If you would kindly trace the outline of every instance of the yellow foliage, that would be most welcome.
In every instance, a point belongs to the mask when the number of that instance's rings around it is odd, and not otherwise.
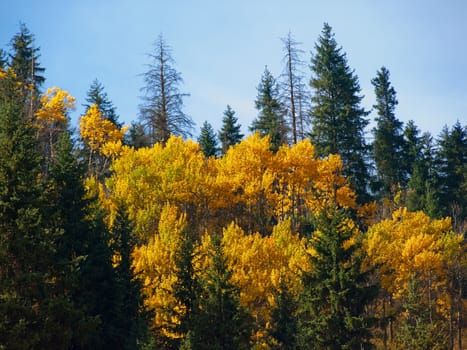
[[[74,109],[75,102],[75,98],[71,96],[68,92],[57,87],[53,87],[48,89],[47,89],[46,93],[42,95],[40,99],[41,105],[40,109],[36,113],[36,117],[39,122],[49,124],[55,124],[57,123],[65,125],[68,123],[67,116],[68,111]]]
[[[122,142],[125,133],[129,127],[125,126],[120,129],[112,122],[102,117],[102,114],[99,110],[97,105],[92,105],[88,110],[86,114],[80,118],[80,134],[83,139],[93,151],[98,151],[102,154],[107,156],[114,155],[110,151],[112,147],[102,148],[108,143],[114,143]]]
[[[147,308],[155,311],[155,317],[153,321],[153,327],[161,330],[164,335],[171,337],[179,337],[171,332],[173,324],[179,322],[173,315],[172,310],[177,308],[176,300],[172,292],[173,287],[177,280],[175,265],[175,253],[179,250],[180,238],[186,224],[184,215],[179,216],[176,208],[167,204],[162,211],[158,229],[158,233],[153,235],[147,244],[141,246],[136,248],[133,253],[133,264],[136,275],[140,276],[143,282],[144,303]]]
[[[447,272],[451,263],[449,256],[460,249],[459,242],[451,229],[451,223],[449,218],[438,220],[432,220],[422,212],[409,212],[403,207],[393,212],[392,219],[385,220],[370,227],[365,242],[365,248],[372,264],[379,266],[382,287],[392,294],[396,299],[408,293],[409,283],[414,277],[424,286],[426,292],[435,295],[434,290],[442,298],[441,292],[447,284]]]
[[[272,235],[264,237],[259,234],[245,234],[241,228],[232,223],[224,230],[222,242],[224,247],[224,252],[228,260],[228,266],[233,271],[232,282],[239,287],[241,292],[240,297],[241,304],[250,312],[259,327],[266,334],[266,328],[271,319],[271,309],[275,306],[274,293],[282,282],[296,297],[300,290],[300,272],[308,267],[305,251],[305,241],[290,232],[290,221],[286,220],[275,227]]]

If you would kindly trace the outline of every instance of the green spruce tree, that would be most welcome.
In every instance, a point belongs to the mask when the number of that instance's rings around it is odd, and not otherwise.
[[[200,134],[198,138],[198,142],[202,151],[206,157],[215,157],[218,152],[217,141],[215,132],[212,126],[209,122],[205,121],[202,126]]]
[[[112,322],[115,324],[115,339],[114,344],[119,348],[127,350],[134,350],[138,349],[140,344],[146,341],[149,329],[149,325],[151,313],[145,310],[142,292],[142,281],[136,276],[133,268],[131,255],[136,244],[131,223],[123,206],[121,204],[118,208],[117,214],[111,229],[112,249],[118,258],[118,262],[115,267],[117,293],[116,294],[116,308],[115,317]]]
[[[92,83],[87,93],[86,100],[88,104],[83,104],[87,111],[93,104],[97,105],[99,110],[102,114],[103,118],[110,121],[121,129],[122,125],[118,120],[118,116],[116,112],[116,109],[112,102],[109,98],[107,94],[104,90],[104,86],[96,78]]]
[[[35,37],[29,30],[24,23],[20,23],[20,31],[14,35],[10,43],[12,50],[9,56],[10,58],[10,67],[15,71],[18,80],[24,84],[30,84],[34,86],[34,90],[38,93],[41,86],[44,82],[46,78],[41,74],[45,72],[45,68],[41,67],[39,60],[40,56],[38,47],[35,47]]]
[[[421,137],[418,130],[413,123],[409,122],[405,130],[407,146],[406,157],[408,159],[407,164],[410,164],[410,177],[407,188],[407,206],[410,211],[422,210],[432,217],[439,217],[439,204],[437,184],[437,174],[435,166],[435,151],[432,136],[426,131]]]
[[[459,223],[463,223],[467,218],[467,126],[462,126],[459,121],[449,130],[446,126],[443,130],[438,140],[438,148],[436,153],[437,173],[440,204],[443,216],[450,216]]]
[[[360,105],[363,97],[360,93],[360,88],[357,77],[348,65],[346,56],[338,46],[331,27],[326,23],[315,47],[315,52],[311,60],[312,77],[310,83],[312,90],[312,121],[311,140],[316,148],[317,156],[322,157],[331,154],[339,154],[344,164],[344,173],[357,193],[359,202],[366,202],[369,198],[368,193],[369,177],[368,166],[369,148],[365,141],[365,128],[369,121],[365,118],[369,113]]]
[[[302,283],[304,288],[299,303],[299,317],[300,323],[299,340],[300,348],[307,349],[370,349],[372,318],[365,316],[365,307],[377,297],[378,288],[370,282],[370,275],[372,271],[363,271],[363,255],[360,241],[349,222],[348,214],[339,209],[327,209],[317,219],[315,225],[316,229],[311,239],[311,243],[314,253],[309,253],[311,271],[303,273]],[[357,240],[353,245],[345,246],[351,238]]]
[[[270,137],[271,147],[272,151],[277,152],[280,146],[287,143],[287,128],[284,116],[284,111],[280,102],[278,88],[276,81],[269,71],[266,66],[261,81],[257,88],[258,94],[255,103],[255,105],[259,112],[258,118],[254,119],[250,127],[250,131],[259,131],[260,135],[264,137],[267,135]]]
[[[212,246],[213,252],[211,257],[213,262],[207,272],[206,277],[201,280],[201,293],[199,301],[199,307],[195,316],[195,321],[192,329],[188,337],[188,341],[184,346],[192,349],[213,350],[237,350],[248,349],[248,345],[250,334],[248,327],[248,317],[239,300],[240,293],[239,289],[232,284],[231,279],[232,273],[228,268],[226,258],[223,252],[223,247],[219,237],[213,237]]]
[[[241,132],[241,126],[242,125],[238,124],[238,120],[235,116],[235,111],[228,105],[227,105],[222,122],[222,127],[218,134],[218,137],[221,143],[221,150],[222,154],[226,153],[230,147],[240,142],[244,136]]]
[[[381,198],[392,198],[394,186],[405,186],[406,175],[402,166],[404,158],[404,148],[403,123],[396,118],[395,113],[395,108],[398,103],[396,96],[396,92],[390,82],[390,73],[384,66],[377,72],[377,76],[371,81],[375,89],[376,101],[378,102],[373,106],[376,110],[378,115],[375,119],[377,124],[373,131],[374,138],[372,150],[374,160],[376,167],[378,190]]]
[[[51,312],[58,303],[53,284],[54,277],[51,268],[54,264],[54,254],[57,232],[48,228],[45,210],[44,184],[41,179],[41,159],[35,137],[35,129],[25,118],[24,102],[26,98],[17,83],[16,76],[10,71],[0,81],[0,316],[0,348],[9,349],[31,349],[52,348],[50,340],[52,331],[51,326],[58,326],[54,321],[58,318]]]
[[[284,282],[281,280],[280,284],[274,294],[274,298],[276,304],[271,313],[271,321],[269,333],[275,341],[273,345],[273,349],[290,350],[296,349],[297,344],[298,326],[298,322],[296,313],[297,311],[297,304]]]

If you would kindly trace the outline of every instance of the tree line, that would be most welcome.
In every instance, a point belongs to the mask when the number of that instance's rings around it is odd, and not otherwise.
[[[259,84],[255,105],[259,113],[244,136],[232,106],[227,106],[218,132],[206,121],[196,142],[190,139],[195,123],[183,111],[183,100],[188,94],[180,92],[181,74],[175,70],[171,49],[161,35],[156,41],[143,77],[144,85],[139,119],[124,127],[113,104],[98,79],[91,83],[77,133],[73,132],[68,118],[77,101],[67,92],[57,87],[41,90],[45,80],[33,34],[22,24],[6,51],[0,49],[0,309],[0,348],[13,349],[260,349],[401,349],[461,349],[465,324],[466,220],[467,127],[458,122],[450,128],[445,127],[436,140],[411,122],[404,126],[396,117],[397,95],[387,68],[378,69],[372,83],[375,89],[377,118],[371,145],[365,139],[369,112],[362,107],[359,83],[329,25],[325,24],[312,52],[309,85],[305,80],[303,51],[290,32],[282,41],[284,72],[276,79],[266,67]]]

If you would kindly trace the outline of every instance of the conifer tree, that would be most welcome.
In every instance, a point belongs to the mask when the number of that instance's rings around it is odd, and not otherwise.
[[[148,135],[147,136],[144,129],[144,125],[137,121],[136,122],[132,122],[128,131],[129,132],[125,134],[125,143],[130,146],[134,147],[136,149],[143,147],[147,147],[150,145]]]
[[[437,185],[437,179],[435,165],[435,151],[432,136],[426,131],[422,136],[418,136],[419,132],[413,123],[409,123],[406,128],[405,133],[407,140],[407,146],[408,152],[406,156],[411,164],[410,175],[410,179],[408,183],[407,206],[410,211],[422,210],[432,217],[439,217],[439,205]]]
[[[271,319],[270,334],[277,343],[276,343],[274,348],[288,350],[296,349],[298,329],[298,325],[296,311],[297,313],[297,304],[284,282],[281,280],[280,284],[275,293],[275,301],[276,305],[271,313]]]
[[[116,346],[126,350],[134,349],[138,349],[138,344],[145,341],[149,328],[150,312],[145,310],[142,294],[142,281],[135,274],[131,255],[136,244],[135,238],[132,233],[132,226],[124,207],[119,205],[111,230],[112,247],[115,255],[119,257],[118,262],[115,267],[117,293],[116,294],[116,310],[113,322],[115,325],[114,343]]]
[[[312,90],[312,122],[311,139],[313,144],[316,148],[317,156],[322,157],[331,154],[340,154],[344,165],[344,173],[357,193],[359,202],[364,202],[368,200],[368,164],[369,148],[365,141],[365,128],[369,121],[365,118],[369,113],[360,106],[363,96],[360,96],[360,88],[357,77],[348,65],[346,56],[338,46],[331,28],[326,22],[321,34],[315,46],[315,52],[311,60],[312,77],[310,83]]]
[[[198,138],[198,142],[205,156],[208,157],[216,156],[218,151],[216,135],[214,130],[209,122],[205,121],[201,129],[200,135]]]
[[[35,46],[35,37],[29,30],[24,23],[20,23],[20,29],[18,33],[13,36],[10,44],[13,51],[10,55],[10,66],[15,72],[19,81],[26,85],[27,84],[32,84],[36,93],[38,93],[41,86],[45,82],[45,77],[41,75],[45,70],[45,68],[41,67],[39,60],[40,56],[39,53],[40,49]]]
[[[279,99],[278,87],[275,79],[269,71],[266,66],[261,81],[257,88],[258,94],[255,103],[255,105],[259,112],[258,116],[252,123],[250,127],[250,131],[259,131],[260,135],[264,137],[266,135],[270,136],[271,148],[275,153],[279,148],[280,146],[287,143],[287,129],[284,117],[284,111]]]
[[[231,278],[232,273],[228,268],[226,258],[223,252],[223,247],[219,237],[213,237],[212,246],[213,252],[211,257],[212,263],[207,272],[206,277],[201,280],[201,295],[199,301],[200,306],[196,315],[196,320],[193,328],[189,335],[189,342],[192,349],[215,350],[235,350],[248,349],[249,334],[247,318],[247,314],[240,304],[239,299],[240,294],[239,289],[232,285]]]
[[[54,249],[57,233],[46,226],[44,188],[40,175],[41,160],[33,126],[25,120],[24,101],[25,97],[17,83],[16,76],[10,71],[0,79],[0,316],[0,348],[11,349],[25,349],[50,348],[50,325],[57,318],[49,312],[57,303],[53,290],[51,267],[53,263]]]
[[[459,121],[449,130],[446,126],[442,131],[438,140],[438,149],[436,153],[437,173],[439,186],[438,184],[441,208],[443,208],[442,215],[447,216],[457,216],[453,219],[463,222],[467,219],[467,126],[462,126]]]
[[[227,105],[222,122],[222,127],[218,134],[218,137],[221,143],[221,150],[222,154],[226,153],[230,146],[232,146],[240,142],[244,136],[241,132],[241,126],[238,122],[238,120],[235,116],[235,111],[228,105]]]
[[[180,73],[173,67],[174,61],[171,55],[171,49],[160,34],[154,45],[154,53],[148,55],[151,61],[147,66],[148,70],[143,75],[145,86],[141,89],[145,94],[143,97],[143,102],[140,107],[140,120],[145,129],[151,145],[158,142],[165,144],[171,134],[179,136],[191,136],[191,132],[194,124],[190,116],[186,115],[182,110],[183,106],[183,98],[190,95],[180,92],[179,86],[183,81]]]
[[[303,273],[302,283],[304,288],[299,303],[299,317],[300,321],[299,342],[303,348],[330,349],[365,349],[369,347],[371,319],[365,315],[365,307],[376,298],[378,289],[375,285],[370,283],[370,271],[362,271],[363,256],[360,248],[361,244],[355,227],[347,215],[341,209],[327,209],[317,219],[315,225],[316,229],[311,239],[311,247],[313,252],[308,255],[312,271]]]
[[[378,102],[373,106],[379,115],[375,118],[377,125],[373,130],[374,138],[372,151],[377,173],[377,179],[382,198],[390,198],[393,187],[398,185],[405,186],[406,175],[402,165],[404,160],[403,151],[404,153],[403,123],[396,118],[395,113],[395,108],[398,103],[396,96],[396,92],[390,82],[390,73],[384,66],[377,72],[377,76],[371,81],[375,89],[376,101]]]
[[[122,124],[118,122],[118,116],[116,112],[116,109],[112,102],[109,98],[107,94],[104,90],[103,84],[96,79],[92,83],[87,93],[86,99],[87,103],[84,105],[86,108],[85,114],[92,105],[97,105],[99,110],[102,114],[103,118],[109,120],[119,128],[121,128]]]
[[[186,232],[181,235],[182,237],[179,251],[177,255],[175,263],[177,280],[174,286],[174,295],[178,302],[178,309],[182,311],[177,316],[179,317],[180,323],[176,325],[175,332],[176,332],[186,339],[195,326],[195,322],[197,322],[196,315],[199,310],[199,301],[200,287],[198,279],[195,273],[195,268],[193,264],[195,256],[195,239]]]

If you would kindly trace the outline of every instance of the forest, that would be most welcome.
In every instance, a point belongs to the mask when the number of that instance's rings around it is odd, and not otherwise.
[[[434,136],[419,129],[414,120],[405,124],[397,118],[397,93],[390,80],[390,70],[383,65],[371,82],[376,96],[374,128],[368,131],[370,111],[364,109],[358,78],[329,24],[324,24],[309,58],[290,32],[282,40],[284,70],[277,78],[265,67],[252,100],[258,112],[244,136],[232,105],[219,114],[223,126],[217,132],[207,120],[194,140],[194,122],[183,110],[182,75],[176,69],[171,49],[161,34],[155,40],[143,78],[144,85],[138,119],[124,126],[101,81],[91,81],[86,101],[77,101],[70,93],[58,87],[45,87],[45,72],[34,36],[23,23],[0,54],[0,349],[220,349],[462,349],[466,347],[467,303],[467,126],[458,121]],[[71,123],[70,113],[81,105],[83,110],[77,126]]]

